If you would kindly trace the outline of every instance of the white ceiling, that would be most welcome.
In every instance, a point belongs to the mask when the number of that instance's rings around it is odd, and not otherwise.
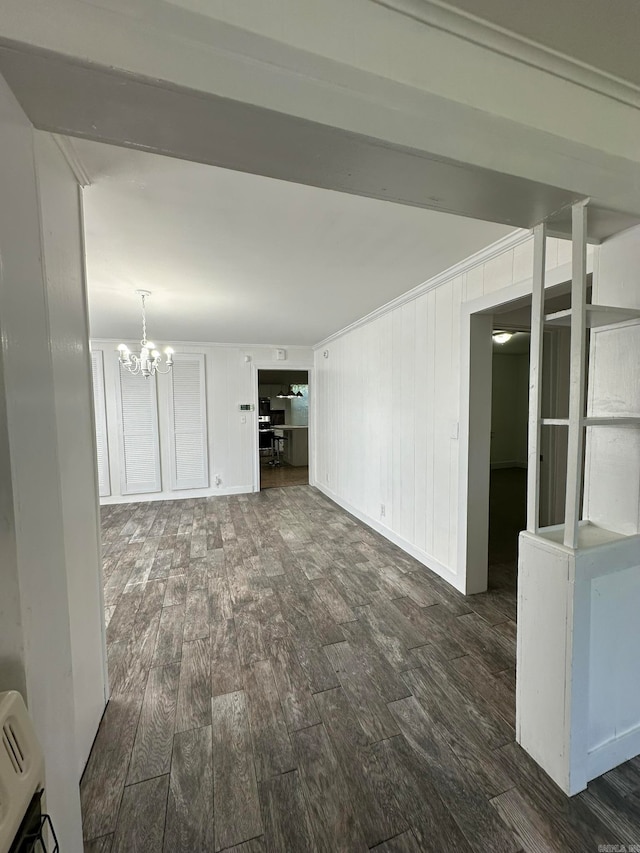
[[[232,343],[311,345],[510,232],[511,228],[450,215],[76,139],[70,141],[93,184],[85,190],[86,241],[91,333],[94,338],[139,339],[138,287],[152,291],[148,306],[149,337],[157,341],[210,341]]]

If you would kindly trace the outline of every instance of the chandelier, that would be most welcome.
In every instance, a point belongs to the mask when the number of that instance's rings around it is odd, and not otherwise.
[[[289,385],[286,392],[281,389],[281,392],[275,396],[279,399],[288,399],[299,398],[303,397],[303,393],[299,390],[300,386],[295,386],[299,389],[295,393],[293,389],[294,386]]]
[[[165,364],[166,370],[159,369],[162,363],[162,357],[153,342],[147,341],[146,334],[146,318],[145,299],[151,295],[150,291],[138,290],[134,292],[141,297],[142,319],[142,330],[141,349],[139,355],[133,354],[123,342],[118,347],[120,364],[126,368],[132,375],[140,374],[146,378],[157,373],[168,374],[173,366],[173,351],[172,347],[166,347],[165,352],[166,357]]]

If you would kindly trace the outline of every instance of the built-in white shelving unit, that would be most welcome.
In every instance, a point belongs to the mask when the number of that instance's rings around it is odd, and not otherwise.
[[[640,311],[634,309],[620,308],[608,306],[588,304],[585,308],[586,312],[586,328],[593,328],[616,325],[640,319]],[[557,312],[546,315],[544,321],[545,325],[571,327],[572,308]]]
[[[582,419],[582,425],[585,427],[609,426],[614,427],[629,427],[640,426],[640,417],[616,416],[601,416],[599,417],[586,417]],[[569,418],[541,418],[539,423],[543,426],[569,426],[570,422]]]
[[[527,530],[520,534],[518,586],[517,740],[569,796],[583,790],[589,781],[640,752],[640,708],[624,707],[624,727],[617,724],[618,707],[637,675],[637,657],[624,651],[635,644],[636,618],[624,618],[626,600],[633,602],[640,575],[640,537],[609,530],[581,517],[584,444],[586,429],[639,428],[640,417],[585,413],[587,333],[591,329],[610,329],[640,321],[640,310],[587,304],[586,252],[587,202],[578,202],[572,209],[572,268],[571,309],[544,316],[546,226],[535,227],[531,335],[527,509]],[[567,429],[567,469],[564,524],[543,528],[539,526],[541,428]],[[541,418],[542,341],[545,327],[568,326],[571,332],[568,418]]]

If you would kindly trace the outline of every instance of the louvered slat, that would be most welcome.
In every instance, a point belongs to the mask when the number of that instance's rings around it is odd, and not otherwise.
[[[97,467],[98,475],[98,488],[100,497],[111,495],[109,464],[109,455],[106,416],[104,372],[103,353],[100,349],[91,352],[93,391],[95,422]]]
[[[175,353],[170,383],[169,416],[171,431],[171,450],[172,488],[176,490],[208,487],[209,481],[207,439],[205,372],[205,358],[203,354]]]
[[[156,377],[145,378],[140,375],[133,375],[120,365],[119,411],[121,444],[121,490],[123,494],[135,494],[161,491],[161,485],[156,388]]]

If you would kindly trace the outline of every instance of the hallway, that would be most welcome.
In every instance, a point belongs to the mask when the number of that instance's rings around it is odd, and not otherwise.
[[[107,636],[112,694],[82,782],[85,851],[93,853],[232,850],[243,853],[301,851],[404,853],[447,850],[537,851],[596,850],[598,845],[639,842],[640,760],[634,759],[589,785],[589,790],[569,801],[514,742],[515,690],[515,601],[512,586],[495,581],[491,591],[469,599],[306,485],[248,495],[102,507]]]

